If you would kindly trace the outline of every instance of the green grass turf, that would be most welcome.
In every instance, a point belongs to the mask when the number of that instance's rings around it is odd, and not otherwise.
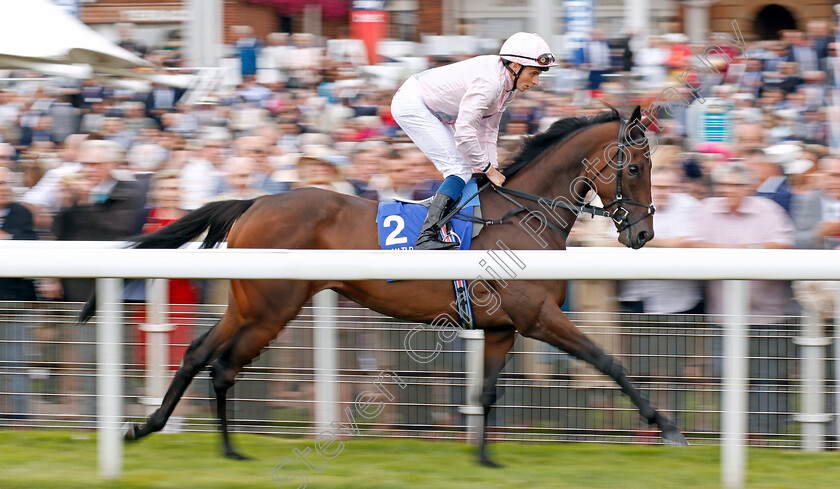
[[[588,444],[527,444],[505,443],[491,445],[492,455],[506,466],[500,469],[489,469],[475,465],[470,446],[454,442],[439,443],[408,440],[349,440],[335,458],[325,461],[314,452],[314,439],[291,440],[258,435],[235,435],[234,440],[240,450],[256,460],[240,462],[224,459],[219,454],[219,437],[214,434],[158,434],[125,446],[123,477],[117,481],[102,481],[97,476],[95,436],[90,435],[80,440],[78,434],[63,432],[0,432],[0,489],[25,488],[255,488],[304,487],[297,478],[281,486],[272,481],[272,468],[285,457],[292,461],[280,471],[281,476],[299,468],[309,474],[307,488],[319,489],[470,488],[482,489],[503,488],[670,488],[691,489],[719,487],[719,448],[710,446],[681,448]],[[798,451],[774,449],[750,449],[747,488],[840,488],[840,452],[811,454]],[[310,458],[314,464],[327,464],[320,473],[313,473],[296,460],[292,450],[311,448]]]

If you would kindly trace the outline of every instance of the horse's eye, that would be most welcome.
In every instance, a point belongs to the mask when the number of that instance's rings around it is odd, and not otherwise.
[[[640,173],[640,167],[637,165],[632,165],[628,167],[628,172],[630,176],[638,176]]]

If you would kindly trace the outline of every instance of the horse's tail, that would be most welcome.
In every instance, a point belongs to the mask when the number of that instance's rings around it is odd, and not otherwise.
[[[176,249],[193,240],[207,230],[207,234],[200,248],[212,248],[225,240],[235,221],[251,207],[256,199],[249,200],[232,200],[209,203],[189,213],[180,219],[154,232],[134,237],[129,240],[134,242],[128,247],[139,249]],[[92,318],[96,310],[95,293],[85,304],[77,319],[78,324],[84,323]]]

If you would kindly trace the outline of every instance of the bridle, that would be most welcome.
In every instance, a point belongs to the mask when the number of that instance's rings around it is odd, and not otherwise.
[[[627,128],[627,121],[622,118],[620,126],[616,152],[602,168],[596,173],[595,179],[610,165],[615,162],[616,176],[616,193],[614,199],[607,204],[602,208],[606,210],[613,206],[617,207],[609,214],[617,226],[617,232],[620,232],[653,215],[656,207],[652,204],[644,204],[639,202],[624,198],[622,191],[622,178],[625,162],[625,148],[628,146],[635,147],[639,147],[643,144],[648,144],[648,140],[643,131],[642,132],[643,137],[639,139],[632,139],[628,140],[626,132]],[[632,222],[626,222],[629,216],[629,212],[624,206],[625,204],[643,207],[647,209],[647,213]],[[591,187],[595,183],[590,183]]]
[[[592,178],[588,178],[590,188],[595,188],[594,179],[599,177],[605,169],[613,164],[616,171],[616,193],[614,199],[602,207],[594,206],[588,203],[577,205],[564,202],[559,202],[540,196],[504,187],[498,187],[488,181],[477,190],[476,195],[489,186],[504,198],[517,206],[509,211],[500,219],[490,220],[457,213],[473,198],[463,199],[464,204],[455,208],[442,218],[440,222],[445,222],[454,217],[486,225],[495,225],[504,223],[512,216],[522,212],[531,211],[513,197],[517,197],[538,203],[549,208],[558,207],[572,211],[577,215],[585,213],[611,218],[617,225],[618,233],[653,215],[656,209],[653,204],[648,205],[625,198],[622,192],[622,174],[625,168],[625,147],[638,147],[643,144],[648,144],[648,140],[642,130],[643,138],[627,140],[625,132],[627,128],[627,121],[622,118],[616,145],[618,150]],[[647,208],[647,213],[638,219],[628,222],[629,213],[624,205],[633,205]],[[533,213],[534,217],[548,227],[568,238],[567,233],[549,220],[541,212]],[[607,210],[614,205],[616,210]]]

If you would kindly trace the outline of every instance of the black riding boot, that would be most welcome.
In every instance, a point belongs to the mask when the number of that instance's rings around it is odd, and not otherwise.
[[[416,243],[413,249],[422,250],[441,250],[454,249],[458,247],[459,243],[455,242],[448,243],[439,240],[441,226],[446,223],[437,224],[449,210],[454,201],[453,199],[442,193],[438,192],[434,195],[429,208],[428,213],[423,223]]]

